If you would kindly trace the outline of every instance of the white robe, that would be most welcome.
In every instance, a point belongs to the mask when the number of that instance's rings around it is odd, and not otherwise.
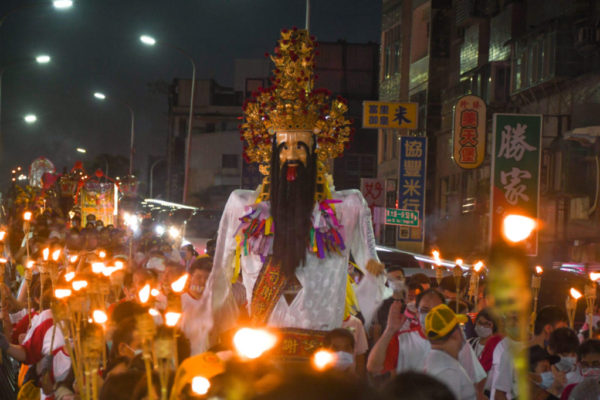
[[[268,326],[317,330],[330,330],[341,326],[344,314],[346,283],[350,252],[360,269],[366,273],[365,267],[370,259],[378,261],[372,227],[370,211],[361,193],[357,190],[332,191],[332,199],[342,201],[334,204],[336,217],[342,226],[340,231],[345,244],[345,249],[341,251],[341,255],[329,254],[322,259],[307,250],[306,264],[296,269],[296,276],[303,287],[289,306],[283,296],[279,299],[268,320]],[[233,274],[236,245],[235,235],[240,222],[239,218],[248,213],[246,207],[254,204],[259,191],[236,190],[231,193],[224,210],[219,228],[213,267],[202,299],[196,312],[190,314],[183,319],[194,319],[194,332],[190,338],[193,354],[204,351],[209,347],[208,331],[218,323],[217,331],[232,328],[236,318],[235,306],[231,291],[231,279]],[[258,254],[241,255],[241,267],[249,308],[252,301],[252,290],[263,264]],[[313,212],[313,225],[317,226],[320,216],[319,205],[315,204]],[[376,287],[383,290],[384,280],[382,275],[376,279],[370,275],[369,279],[378,281]]]

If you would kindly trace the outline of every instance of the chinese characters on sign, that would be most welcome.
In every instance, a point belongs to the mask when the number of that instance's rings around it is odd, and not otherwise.
[[[418,226],[419,222],[419,215],[418,211],[397,209],[393,209],[387,208],[385,216],[385,223],[389,225],[414,226],[414,227]]]
[[[502,221],[505,214],[514,213],[537,219],[539,203],[539,186],[541,149],[542,117],[538,115],[494,114],[493,133],[494,138],[492,164],[491,222],[490,239],[492,243],[499,239]],[[537,234],[533,234],[526,244],[528,254],[537,255]]]
[[[484,161],[485,155],[486,125],[486,107],[485,103],[481,98],[471,95],[460,97],[454,107],[453,146],[453,158],[455,162],[459,167],[467,169],[477,168]]]
[[[379,238],[379,227],[383,222],[383,212],[386,202],[386,191],[385,179],[361,178],[361,191],[371,211],[373,226],[374,224],[374,231],[377,238]]]
[[[397,129],[401,128],[412,129],[416,129],[418,125],[417,116],[417,103],[400,103],[372,101],[365,101],[363,104],[363,128],[386,128]]]
[[[424,216],[426,181],[427,137],[414,137],[402,136],[400,139],[400,162],[398,188],[398,211],[402,211],[413,212],[411,218],[405,218],[411,221],[411,226],[402,226],[398,228],[398,241],[403,242],[422,242],[424,235]],[[388,216],[390,209],[386,214],[386,221],[388,220]],[[409,225],[407,222],[401,225]]]

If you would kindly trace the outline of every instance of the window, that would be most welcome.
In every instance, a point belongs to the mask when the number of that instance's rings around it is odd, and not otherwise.
[[[223,154],[222,157],[222,168],[235,169],[239,168],[238,167],[238,160],[239,156],[236,154]]]

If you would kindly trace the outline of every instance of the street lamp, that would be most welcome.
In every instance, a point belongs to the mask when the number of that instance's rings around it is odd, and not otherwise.
[[[121,100],[114,98],[115,101],[127,107],[130,113],[131,120],[130,133],[130,150],[129,175],[133,175],[134,157],[134,149],[135,127],[135,117],[134,112],[131,106],[127,103]],[[94,92],[93,95],[96,99],[100,100],[104,100],[108,97],[102,92]]]
[[[51,57],[50,56],[45,54],[37,55],[35,59],[38,64],[46,64],[50,62],[51,61]]]
[[[54,0],[53,3],[54,8],[61,10],[68,9],[72,7],[73,5],[73,1],[71,0]]]
[[[185,149],[185,156],[184,179],[182,202],[185,204],[187,200],[190,164],[191,148],[191,136],[193,121],[193,116],[195,92],[196,68],[196,63],[189,53],[177,46],[163,41],[157,41],[154,37],[147,35],[140,36],[140,41],[147,46],[153,46],[157,43],[171,48],[177,51],[186,57],[190,62],[192,66],[192,76],[191,87],[190,102],[188,120],[188,125]]]
[[[32,124],[36,122],[37,120],[37,116],[34,114],[28,114],[24,116],[24,121],[28,124]]]

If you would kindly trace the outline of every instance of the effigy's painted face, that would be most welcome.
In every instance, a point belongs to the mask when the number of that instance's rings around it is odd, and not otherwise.
[[[276,133],[276,142],[279,149],[279,159],[280,165],[284,165],[287,161],[288,164],[301,163],[305,167],[307,164],[307,160],[313,146],[313,133],[309,131],[281,131]]]

